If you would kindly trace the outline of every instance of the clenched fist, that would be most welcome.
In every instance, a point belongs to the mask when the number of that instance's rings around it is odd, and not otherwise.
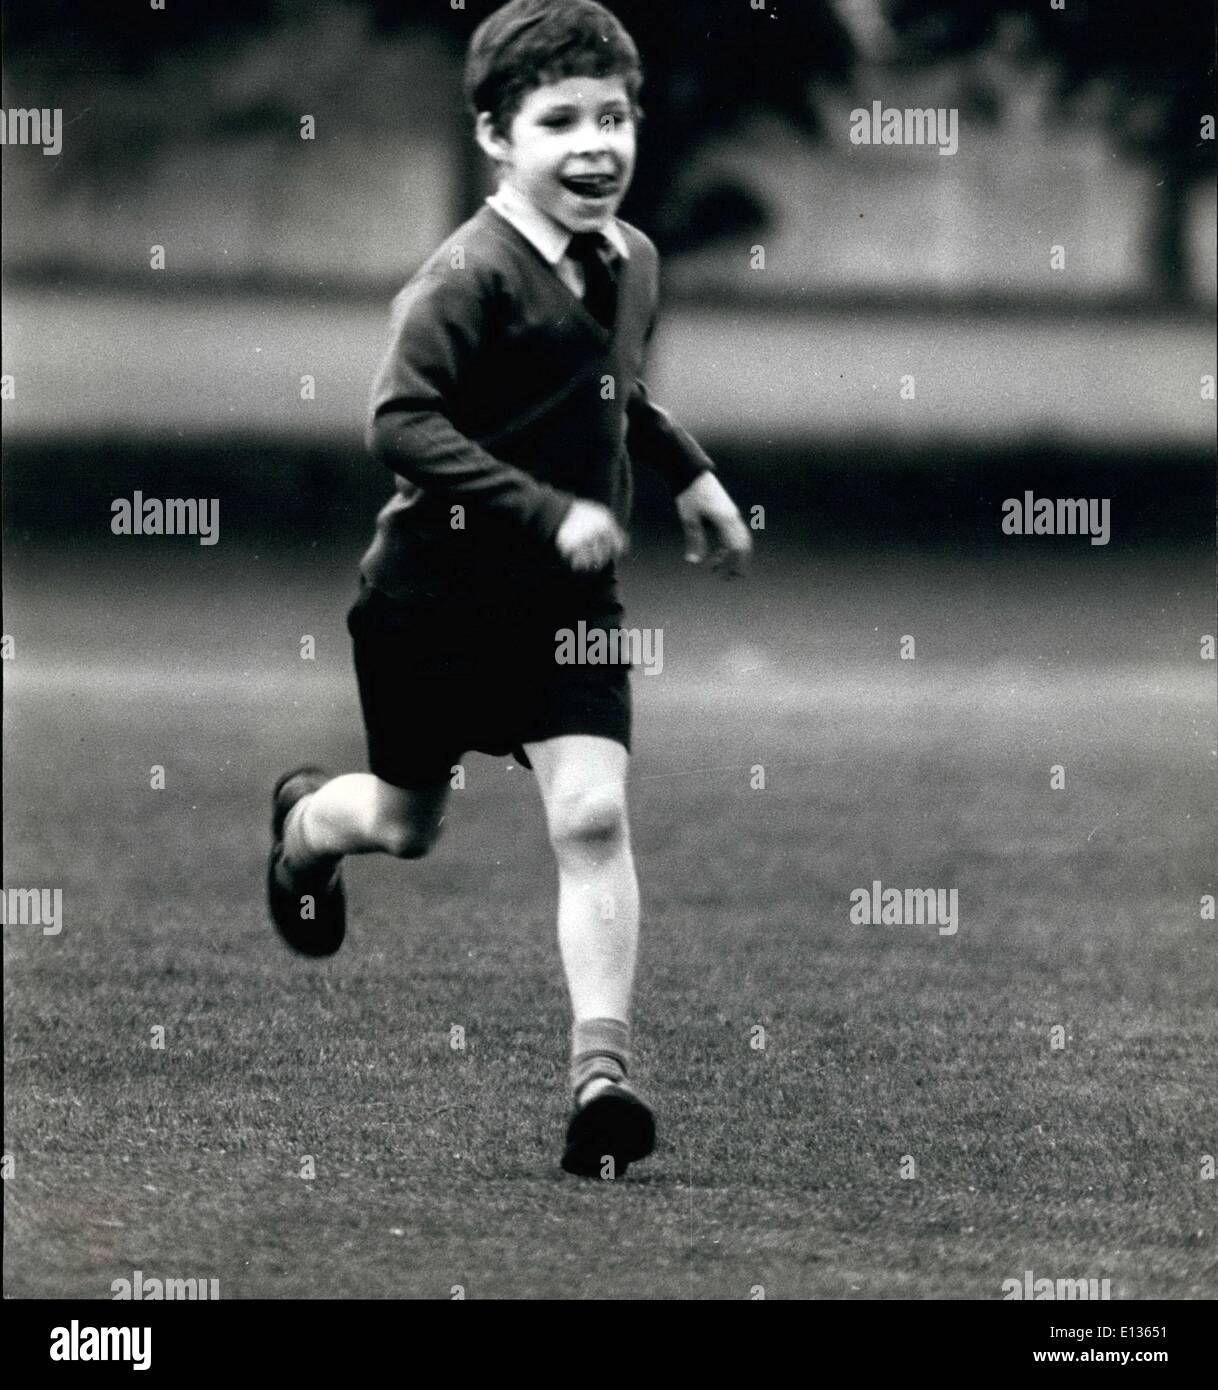
[[[601,569],[624,553],[628,538],[608,508],[597,502],[577,499],[566,513],[555,538],[555,543],[560,554],[573,571],[589,572]]]

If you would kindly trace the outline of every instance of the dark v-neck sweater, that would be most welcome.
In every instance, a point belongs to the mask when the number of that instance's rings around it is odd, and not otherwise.
[[[553,539],[573,498],[602,501],[626,527],[631,503],[630,459],[656,467],[675,495],[712,464],[691,436],[650,400],[639,376],[657,312],[659,266],[655,246],[642,232],[619,220],[631,254],[618,262],[617,314],[612,332],[596,320],[527,238],[486,203],[420,267],[394,301],[391,342],[373,388],[368,443],[373,455],[397,475],[397,492],[378,515],[375,538],[361,565],[368,582],[393,596],[408,597],[513,580],[531,584],[565,582]]]

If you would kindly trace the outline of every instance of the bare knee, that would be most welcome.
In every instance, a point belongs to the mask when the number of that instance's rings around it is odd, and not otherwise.
[[[553,804],[549,820],[550,840],[559,859],[570,858],[599,860],[625,843],[627,829],[625,797],[619,788],[607,788],[561,797]]]

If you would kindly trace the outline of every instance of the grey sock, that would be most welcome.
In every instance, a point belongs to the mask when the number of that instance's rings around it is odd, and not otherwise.
[[[630,1026],[625,1021],[609,1018],[576,1021],[572,1028],[570,1077],[573,1094],[577,1097],[583,1086],[596,1077],[603,1077],[616,1082],[624,1081],[629,1071],[630,1059]]]

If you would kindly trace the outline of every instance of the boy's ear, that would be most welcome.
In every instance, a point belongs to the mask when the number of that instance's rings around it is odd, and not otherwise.
[[[493,160],[501,162],[509,156],[510,144],[494,131],[491,112],[479,112],[476,119],[475,137],[482,150]]]

